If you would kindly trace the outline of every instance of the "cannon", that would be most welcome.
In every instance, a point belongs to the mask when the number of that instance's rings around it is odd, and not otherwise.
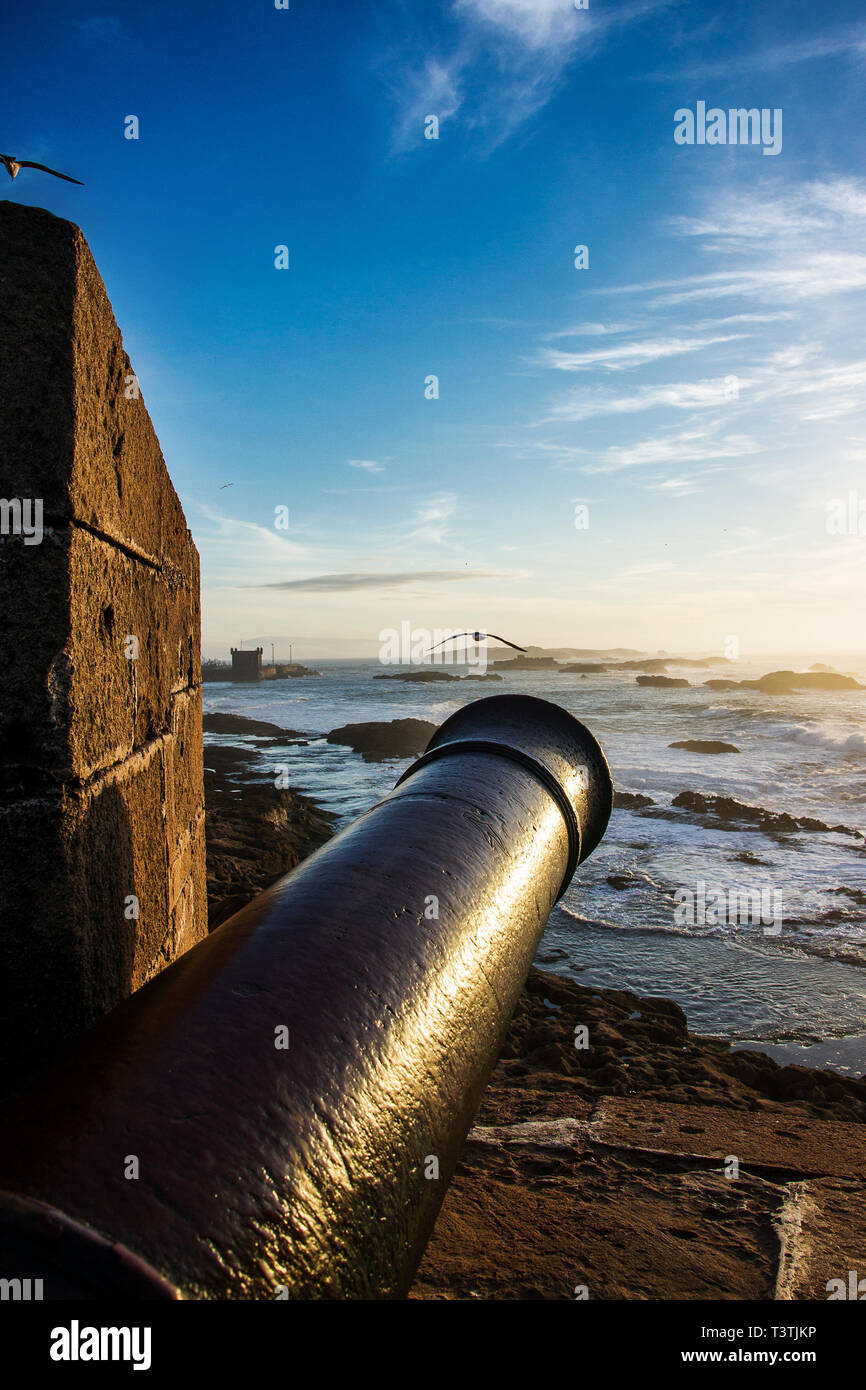
[[[614,795],[608,764],[593,734],[557,704],[512,694],[472,702],[447,719],[390,794],[126,1001],[0,1108],[0,1261],[4,1274],[43,1279],[44,1298],[225,1299],[380,1299],[406,1296],[551,910],[605,831]]]

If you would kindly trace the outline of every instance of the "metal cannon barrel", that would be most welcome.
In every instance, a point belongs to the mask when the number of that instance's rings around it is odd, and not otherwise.
[[[604,832],[612,804],[612,780],[603,754],[591,732],[557,705],[526,696],[502,696],[473,702],[449,718],[389,795],[138,992],[71,1049],[63,1060],[0,1108],[0,1265],[5,1276],[43,1278],[44,1297],[229,1298],[383,1298],[404,1296],[417,1267],[552,906]]]

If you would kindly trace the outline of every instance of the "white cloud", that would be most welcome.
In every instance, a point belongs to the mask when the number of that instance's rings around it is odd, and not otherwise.
[[[828,362],[820,344],[796,346],[752,363],[750,376],[729,375],[698,380],[639,387],[627,393],[613,393],[598,389],[574,389],[554,404],[549,414],[539,424],[580,422],[593,418],[631,414],[662,408],[691,411],[716,410],[722,405],[729,413],[780,402],[786,419],[808,421],[840,419],[866,406],[866,358],[842,363]]]
[[[431,543],[435,545],[443,545],[451,534],[449,524],[457,509],[458,500],[455,494],[441,494],[428,499],[418,507],[409,522],[403,541],[410,543]]]
[[[664,338],[647,340],[594,349],[579,353],[568,353],[555,349],[545,349],[540,357],[544,365],[563,371],[581,371],[600,366],[613,371],[644,365],[666,358],[698,351],[723,343],[734,341],[743,335],[730,334],[699,338]]]
[[[726,400],[730,390],[726,377],[719,377],[693,382],[682,382],[638,388],[626,395],[616,395],[596,389],[574,390],[554,405],[549,416],[539,423],[543,424],[567,421],[579,422],[595,417],[636,413],[663,407],[693,410],[705,407],[717,408]],[[739,389],[743,390],[747,383],[738,382]]]
[[[427,33],[408,34],[403,44],[387,54],[382,65],[399,113],[394,145],[401,150],[423,142],[423,120],[428,115],[437,115],[441,123],[459,112],[465,131],[481,132],[488,151],[502,144],[552,98],[571,64],[592,57],[616,29],[627,27],[679,4],[683,0],[622,0],[578,10],[572,0],[454,0],[446,14],[452,22],[451,39],[443,38],[437,51],[431,52]]]
[[[731,72],[770,71],[788,66],[829,58],[846,57],[861,61],[866,53],[866,28],[860,25],[830,33],[822,32],[748,52],[743,52],[717,60],[702,61],[698,58],[690,59],[687,70],[674,73],[647,73],[647,80],[665,82],[716,76],[729,77]]]
[[[455,0],[454,11],[468,20],[482,23],[532,49],[569,49],[600,26],[590,11],[577,12],[572,0]]]
[[[590,474],[613,473],[639,466],[670,465],[750,456],[761,452],[761,446],[747,435],[722,434],[720,421],[678,432],[650,436],[635,444],[609,447],[598,455],[595,462],[583,464],[583,471]]]
[[[366,471],[372,473],[378,473],[384,471],[384,465],[374,460],[362,459],[348,459],[348,466]]]

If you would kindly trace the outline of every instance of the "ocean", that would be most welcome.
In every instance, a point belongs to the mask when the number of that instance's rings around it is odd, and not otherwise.
[[[685,1010],[692,1030],[767,1052],[778,1060],[833,1068],[855,1076],[866,1072],[866,779],[866,691],[768,695],[756,690],[708,691],[701,682],[714,677],[750,678],[776,669],[802,669],[802,659],[774,656],[706,670],[670,667],[670,674],[693,682],[688,689],[639,687],[634,672],[614,671],[585,677],[548,670],[511,672],[499,683],[475,684],[376,682],[384,668],[375,660],[315,662],[319,676],[248,685],[212,683],[204,686],[204,712],[225,711],[267,720],[304,734],[306,745],[259,749],[252,760],[262,770],[288,763],[291,784],[347,823],[389,791],[409,760],[367,763],[350,749],[325,742],[327,732],[346,723],[414,717],[438,723],[470,699],[511,692],[534,695],[560,704],[588,725],[605,749],[617,790],[650,797],[652,805],[615,808],[606,836],[552,913],[536,963],[586,984],[672,998]],[[765,811],[818,819],[833,831],[750,824],[671,805],[681,791],[725,796]],[[717,739],[736,745],[738,753],[707,755],[668,747],[683,739]],[[866,656],[826,659],[866,684]],[[730,905],[735,891],[762,908],[747,914]],[[238,735],[205,735],[206,742],[238,744]],[[456,665],[442,668],[459,675],[467,669]]]

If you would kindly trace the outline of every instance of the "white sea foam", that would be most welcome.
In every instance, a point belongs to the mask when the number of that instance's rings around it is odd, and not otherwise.
[[[866,754],[866,734],[858,731],[848,732],[836,732],[821,726],[816,720],[794,725],[778,725],[772,730],[774,737],[807,746],[830,750],[842,755]]]

